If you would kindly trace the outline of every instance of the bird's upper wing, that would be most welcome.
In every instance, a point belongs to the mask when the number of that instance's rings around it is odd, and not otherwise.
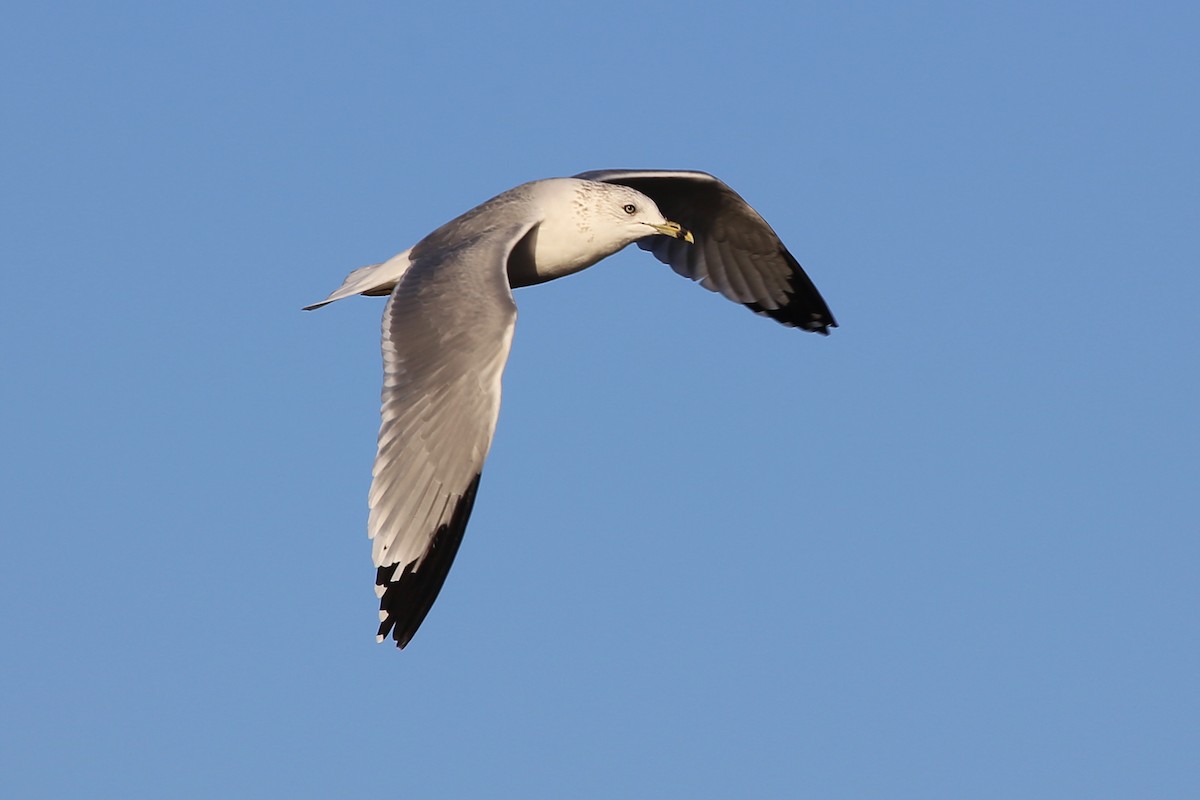
[[[485,229],[452,242],[426,240],[411,250],[411,263],[390,296],[383,315],[382,340],[385,373],[381,426],[370,494],[369,528],[381,602],[379,640],[391,633],[399,647],[404,647],[419,627],[438,594],[461,541],[499,412],[502,374],[510,347],[517,312],[507,279],[506,267],[511,251],[536,224],[536,220],[504,228]]]
[[[594,170],[574,176],[582,179],[627,185],[651,197],[666,217],[693,233],[695,244],[664,236],[653,236],[638,242],[640,248],[648,250],[678,273],[734,301],[785,324],[825,334],[838,325],[815,285],[765,220],[729,186],[708,173],[692,171],[623,170]]]

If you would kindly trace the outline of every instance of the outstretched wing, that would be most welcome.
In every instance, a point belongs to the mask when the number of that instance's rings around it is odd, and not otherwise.
[[[814,284],[766,221],[735,191],[711,174],[693,171],[623,170],[594,170],[574,176],[582,179],[627,185],[651,197],[666,217],[677,222],[693,234],[696,243],[655,235],[637,243],[682,275],[734,301],[785,324],[824,334],[838,325]]]
[[[511,250],[537,223],[527,221],[518,226],[483,231],[452,244],[418,245],[410,253],[411,263],[390,296],[383,315],[382,338],[385,377],[382,399],[382,418],[370,496],[369,533],[372,539],[380,607],[379,641],[390,635],[402,649],[416,632],[439,593],[462,538],[499,413],[502,373],[510,348],[517,313],[505,272]]]

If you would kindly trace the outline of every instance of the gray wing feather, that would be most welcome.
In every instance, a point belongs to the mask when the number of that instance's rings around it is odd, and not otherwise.
[[[412,249],[412,263],[390,296],[383,315],[382,340],[385,373],[378,447],[370,493],[369,529],[381,603],[380,639],[391,632],[401,648],[409,641],[437,596],[461,539],[499,412],[502,373],[509,351],[517,312],[505,273],[510,250],[535,226],[536,220],[505,228],[482,230],[448,247],[443,243]]]
[[[637,170],[594,170],[574,176],[582,179],[627,185],[651,196],[665,216],[694,233],[695,245],[659,235],[637,242],[681,275],[699,282],[704,287],[782,323],[825,334],[838,325],[814,284],[768,223],[735,191],[711,174],[695,171]]]

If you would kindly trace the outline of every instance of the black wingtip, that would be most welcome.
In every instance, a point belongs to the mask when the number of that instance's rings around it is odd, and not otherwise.
[[[380,642],[390,635],[401,650],[410,642],[431,608],[441,589],[459,548],[475,499],[481,475],[477,474],[456,504],[450,520],[439,527],[433,538],[430,550],[416,571],[409,563],[398,578],[394,577],[398,563],[378,568],[376,585],[385,587],[380,602],[380,610],[384,614],[377,633]]]
[[[782,324],[828,336],[831,328],[837,328],[838,324],[815,285],[795,258],[786,248],[781,248],[780,253],[792,268],[788,276],[787,303],[776,308],[767,308],[757,303],[745,303],[746,306],[756,313],[768,316]]]
[[[814,291],[810,293],[793,293],[785,305],[775,308],[767,308],[757,303],[744,303],[746,307],[758,314],[766,316],[784,325],[828,336],[831,328],[837,328],[838,324],[829,311],[820,295]]]
[[[824,336],[830,336],[830,329],[839,326],[829,315],[805,314],[802,308],[797,310],[794,303],[775,309],[768,309],[756,303],[746,303],[746,307],[758,314],[766,316],[784,325],[815,333]]]

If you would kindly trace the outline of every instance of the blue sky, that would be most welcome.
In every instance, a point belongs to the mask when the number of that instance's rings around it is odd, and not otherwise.
[[[12,5],[0,35],[4,391],[0,688],[0,793],[7,797],[678,797],[964,798],[1196,797],[1200,727],[1197,302],[1200,255],[1200,17],[1192,4],[607,3],[546,9],[453,3]],[[497,435],[466,540],[442,596],[408,650],[377,646],[365,502],[378,419],[380,299],[357,298],[303,314],[352,268],[390,256],[477,202],[525,180],[606,167],[697,168],[722,176],[765,215],[816,281],[842,326],[826,339],[779,327],[684,281],[635,248],[573,278],[524,290]]]

